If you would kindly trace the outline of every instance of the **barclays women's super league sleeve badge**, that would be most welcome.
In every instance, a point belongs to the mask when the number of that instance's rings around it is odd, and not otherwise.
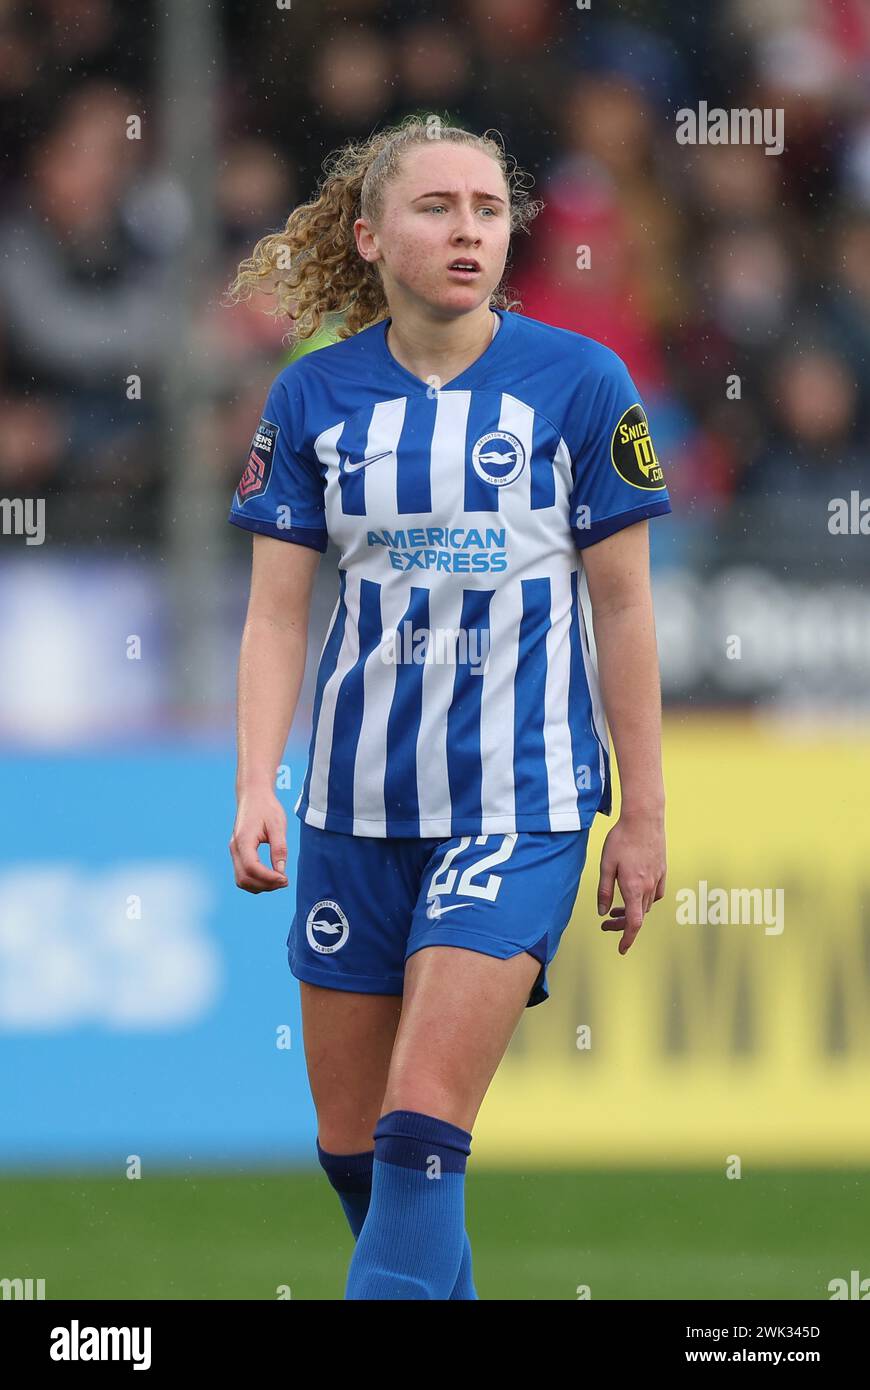
[[[237,488],[237,498],[240,506],[253,497],[262,495],[267,489],[271,475],[275,448],[280,429],[277,425],[263,418],[258,425],[251,443],[250,453]]]

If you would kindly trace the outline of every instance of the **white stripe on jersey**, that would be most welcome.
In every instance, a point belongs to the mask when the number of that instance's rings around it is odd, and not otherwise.
[[[334,527],[341,514],[341,503],[338,485],[339,455],[337,444],[346,424],[342,421],[319,434],[314,444],[315,454],[326,470],[325,505],[327,528],[330,534],[334,534]]]
[[[581,569],[578,578],[578,609],[580,616],[582,643],[581,647],[587,683],[591,700],[593,730],[599,745],[599,771],[603,785],[605,773],[605,750],[609,745],[609,735],[597,675],[589,647],[581,587],[585,587],[585,575]]]
[[[510,520],[512,511],[530,515],[534,419],[535,415],[532,409],[511,395],[502,393],[498,429],[514,434],[523,446],[526,462],[518,478],[500,490],[499,503],[499,514]]]
[[[379,403],[374,406],[368,431],[365,453],[366,458],[384,454],[390,455],[379,459],[361,471],[367,514],[397,513],[398,448],[406,414],[406,399],[400,398]],[[366,525],[365,518],[360,518],[361,524]]]
[[[545,695],[544,740],[549,792],[549,807],[552,829],[561,828],[556,822],[566,815],[570,816],[576,813],[577,790],[573,765],[573,754],[569,725],[563,714],[568,707],[570,672],[571,581],[570,574],[551,576],[551,598],[550,625],[546,640],[547,664]]]
[[[366,659],[363,674],[363,710],[354,772],[353,795],[354,834],[386,834],[384,788],[384,778],[387,760],[387,739],[389,707],[395,690],[397,664],[382,661],[380,645],[376,645]],[[380,594],[381,633],[398,627],[407,600],[383,587]],[[373,831],[372,822],[380,823],[382,829]]]
[[[450,817],[444,815],[444,808],[451,805],[448,776],[447,737],[448,731],[446,713],[452,691],[452,684],[455,667],[428,662],[423,664],[423,697],[421,718],[416,746],[417,789],[420,821],[430,823],[425,835],[451,835]],[[430,630],[459,629],[462,615],[462,591],[440,586],[430,590]],[[445,688],[445,679],[451,683]]]
[[[457,440],[465,440],[472,393],[465,391],[448,391],[437,394],[435,420],[430,452],[430,481],[432,516],[461,519],[464,514],[464,478],[463,455],[457,452]]]
[[[508,591],[494,595],[490,608],[490,637],[489,668],[482,677],[483,685],[481,711],[481,805],[512,807],[515,799],[514,756],[515,691],[514,685],[522,612],[521,589],[518,595],[511,596]]]

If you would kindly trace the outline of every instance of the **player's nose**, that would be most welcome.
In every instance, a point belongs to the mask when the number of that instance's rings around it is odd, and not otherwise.
[[[452,240],[460,244],[469,243],[480,244],[480,228],[471,209],[460,208],[457,212],[455,224],[452,230]]]

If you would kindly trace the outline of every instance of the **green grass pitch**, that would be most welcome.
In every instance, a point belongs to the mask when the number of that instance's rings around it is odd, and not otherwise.
[[[828,1281],[867,1266],[870,1221],[870,1185],[866,1171],[763,1171],[735,1180],[702,1172],[482,1171],[468,1173],[466,1210],[478,1294],[485,1300],[576,1300],[578,1285],[589,1285],[592,1299],[828,1299]],[[288,1285],[293,1300],[341,1300],[353,1240],[337,1198],[320,1171],[158,1173],[138,1180],[90,1175],[0,1177],[0,1277],[45,1278],[47,1299],[275,1299],[279,1285]]]

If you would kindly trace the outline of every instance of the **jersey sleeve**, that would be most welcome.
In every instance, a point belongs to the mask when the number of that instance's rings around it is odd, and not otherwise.
[[[232,503],[228,519],[233,524],[251,531],[325,551],[328,543],[324,501],[324,482],[313,458],[307,458],[298,445],[303,436],[303,401],[297,375],[290,369],[281,373],[271,385]]]
[[[607,353],[596,387],[578,391],[569,422],[567,443],[571,454],[573,483],[570,498],[570,525],[577,547],[581,550],[638,521],[672,511],[661,464],[656,453],[643,403],[624,363],[612,351]]]

